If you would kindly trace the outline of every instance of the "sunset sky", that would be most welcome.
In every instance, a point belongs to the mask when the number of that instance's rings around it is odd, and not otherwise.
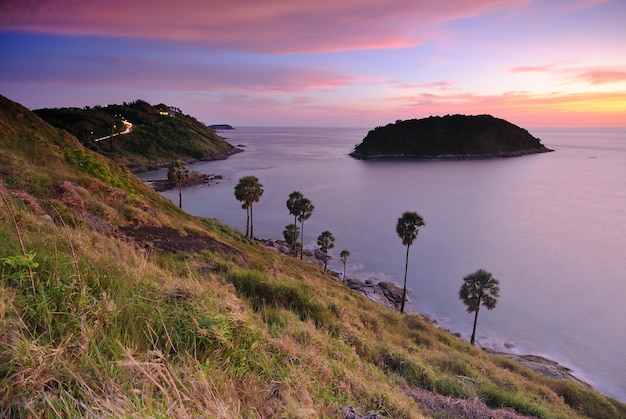
[[[404,119],[450,114],[491,114],[527,128],[551,126],[626,126],[626,1],[622,0],[257,0],[109,0],[105,2],[86,0],[0,0],[0,94],[33,109],[45,107],[79,107],[128,102],[138,99],[174,106],[208,124],[373,127]]]

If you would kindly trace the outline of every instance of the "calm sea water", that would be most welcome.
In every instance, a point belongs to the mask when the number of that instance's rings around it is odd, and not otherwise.
[[[408,282],[412,291],[409,309],[430,315],[442,326],[469,336],[473,319],[457,296],[464,276],[481,268],[491,271],[501,284],[501,296],[494,311],[481,310],[478,321],[477,345],[519,353],[532,353],[555,359],[602,392],[626,403],[626,130],[592,129],[545,129],[529,130],[557,152],[516,158],[469,161],[358,161],[347,156],[367,133],[367,129],[339,128],[244,128],[221,132],[231,144],[243,146],[246,151],[221,161],[198,164],[190,168],[205,173],[225,176],[218,185],[189,187],[183,190],[183,208],[191,214],[216,218],[245,232],[245,213],[232,192],[240,176],[257,175],[266,192],[254,208],[256,237],[282,239],[283,228],[294,220],[284,205],[289,193],[298,189],[316,205],[313,215],[305,224],[305,247],[313,247],[320,232],[330,230],[336,238],[332,268],[341,271],[338,255],[342,249],[349,249],[348,276],[403,282],[405,249],[395,232],[395,223],[404,211],[420,212],[426,223],[411,249]],[[166,178],[166,170],[141,174],[142,179]],[[177,191],[167,191],[163,194],[177,203]]]

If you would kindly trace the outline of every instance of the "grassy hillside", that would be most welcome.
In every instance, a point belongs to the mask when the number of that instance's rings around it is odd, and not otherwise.
[[[33,111],[51,125],[69,132],[88,148],[131,167],[154,165],[178,159],[189,160],[214,159],[232,151],[234,148],[212,130],[189,115],[185,115],[178,109],[161,104],[153,106],[144,101],[139,100],[121,105],[114,105],[80,108],[41,109]],[[123,135],[116,135],[105,139],[101,138],[121,133],[127,128],[126,121],[132,124],[132,131]]]
[[[525,130],[504,120],[488,115],[467,116],[463,115],[447,115],[443,117],[433,116],[428,118],[399,121],[370,131],[361,143],[355,147],[355,151],[351,155],[358,158],[402,157],[421,158],[468,158],[491,157],[507,157],[551,151],[543,146],[540,141]]]
[[[399,315],[354,292],[316,266],[273,252],[217,221],[189,216],[140,182],[124,168],[83,147],[74,137],[49,125],[24,108],[0,96],[0,390],[0,417],[143,417],[290,418],[344,417],[346,406],[392,418],[449,417],[518,417],[522,414],[545,418],[626,417],[626,406],[574,382],[545,378],[508,360],[480,350],[429,324],[418,314]],[[167,248],[151,238],[159,235],[167,238]]]

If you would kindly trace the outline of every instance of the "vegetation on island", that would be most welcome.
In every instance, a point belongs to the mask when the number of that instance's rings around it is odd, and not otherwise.
[[[185,114],[178,108],[162,104],[152,105],[142,99],[128,103],[79,108],[49,108],[34,110],[35,113],[51,125],[68,132],[78,139],[87,148],[114,160],[132,169],[163,167],[175,160],[192,161],[222,158],[237,150],[211,129],[193,117]]]
[[[510,360],[482,350],[435,326],[417,313],[399,314],[358,294],[319,267],[275,252],[216,220],[191,216],[138,180],[129,170],[84,147],[75,137],[48,124],[22,106],[0,96],[0,389],[0,417],[100,417],[341,418],[353,411],[378,414],[388,418],[478,417],[603,418],[626,417],[626,406],[579,383],[542,376]]]
[[[378,127],[370,131],[361,143],[356,146],[351,156],[361,159],[384,158],[454,159],[498,157],[510,157],[551,151],[541,144],[540,140],[534,137],[527,131],[507,121],[488,115],[467,116],[463,115],[447,115],[442,117],[436,116],[421,119],[399,120],[392,124]]]

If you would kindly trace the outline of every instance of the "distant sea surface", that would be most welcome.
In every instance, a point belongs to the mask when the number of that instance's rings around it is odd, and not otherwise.
[[[626,129],[537,129],[529,131],[555,152],[514,158],[465,161],[359,161],[347,156],[367,133],[368,129],[326,128],[244,127],[219,133],[231,143],[246,150],[225,160],[192,165],[189,169],[225,177],[218,184],[189,187],[183,190],[183,210],[195,215],[216,218],[245,232],[245,213],[232,192],[239,178],[250,174],[258,177],[265,191],[260,201],[253,206],[255,236],[280,240],[285,226],[293,221],[285,205],[289,193],[298,189],[315,204],[314,214],[304,225],[305,247],[312,248],[322,230],[330,230],[336,239],[331,268],[342,271],[338,255],[343,248],[351,251],[347,268],[348,277],[403,282],[405,249],[395,231],[396,220],[407,210],[421,213],[426,223],[410,250],[408,285],[411,290],[409,310],[429,315],[442,327],[470,336],[473,319],[457,296],[464,276],[483,267],[501,281],[501,295],[495,310],[480,309],[476,344],[498,350],[546,356],[572,369],[574,374],[605,394],[626,402]],[[142,179],[166,178],[166,170],[141,174]],[[177,203],[177,191],[168,191],[162,194]]]

